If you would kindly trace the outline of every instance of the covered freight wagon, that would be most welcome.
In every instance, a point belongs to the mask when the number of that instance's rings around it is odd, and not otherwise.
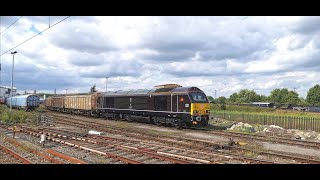
[[[57,110],[60,111],[64,109],[64,96],[54,96],[49,98],[51,98],[51,106],[52,108]]]
[[[74,94],[66,95],[64,98],[64,107],[65,111],[70,112],[75,112],[73,113],[80,112],[90,112],[91,110],[96,108],[97,104],[96,105],[97,100],[96,99],[98,94],[96,93],[92,93],[90,94]]]
[[[40,106],[40,97],[36,95],[32,94],[27,94],[29,95],[23,95],[13,96],[12,99],[12,108],[22,109],[29,110],[33,110]],[[8,107],[10,106],[11,102],[11,98],[8,98],[6,103]]]

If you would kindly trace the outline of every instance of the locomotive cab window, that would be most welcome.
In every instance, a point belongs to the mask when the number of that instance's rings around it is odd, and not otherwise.
[[[192,102],[208,102],[206,97],[204,93],[200,92],[192,92],[194,93],[190,93],[190,95]]]

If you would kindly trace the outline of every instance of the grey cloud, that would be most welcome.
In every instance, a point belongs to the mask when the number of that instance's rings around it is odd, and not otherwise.
[[[299,60],[295,62],[297,63],[290,64],[292,65],[288,67],[287,68],[288,71],[297,70],[320,70],[320,62],[319,64],[320,56],[320,51],[315,52],[317,53],[310,54],[306,54],[304,58],[302,59],[297,59]]]
[[[19,18],[21,17],[19,16],[1,16],[1,27],[5,28],[7,27],[14,22]],[[18,22],[20,21],[16,22],[16,23],[20,23]],[[10,29],[12,27],[11,25]]]
[[[14,77],[14,86],[19,90],[31,89],[42,90],[52,90],[52,92],[54,88],[61,88],[66,87],[77,86],[78,84],[75,76],[72,75],[67,72],[62,72],[58,70],[43,70],[31,65],[22,67],[18,65],[17,66],[16,70],[15,68]],[[5,65],[3,68],[7,69],[8,71],[2,71],[1,76],[3,86],[4,85],[10,85],[11,83],[11,68],[9,72],[9,70],[8,69],[12,67],[11,66]]]
[[[24,73],[37,72],[39,69],[33,64],[24,63],[22,60],[17,60],[19,59],[15,58],[14,71],[16,73]],[[12,61],[11,58],[9,62],[2,62],[2,73],[7,74],[5,73],[11,74],[12,66]]]
[[[313,37],[314,44],[317,49],[320,49],[320,35],[319,34]]]
[[[224,19],[213,17],[205,17],[202,19],[198,17],[192,17],[194,21],[181,18],[177,18],[169,17],[162,21],[163,25],[153,27],[151,32],[146,32],[143,36],[143,41],[138,47],[147,48],[157,51],[160,55],[150,55],[142,57],[142,59],[167,61],[178,60],[184,60],[193,57],[197,51],[203,58],[203,60],[217,60],[235,58],[247,61],[247,57],[258,51],[262,51],[266,49],[275,49],[269,36],[278,36],[278,34],[272,34],[260,27],[256,28],[257,25],[246,26],[246,22],[234,24],[236,21],[226,20],[230,25],[222,25],[218,23]],[[251,28],[251,32],[247,30]],[[192,27],[189,23],[188,22],[192,23]],[[214,21],[218,19],[218,22]]]
[[[308,34],[312,33],[319,32],[320,28],[320,17],[318,16],[314,17],[304,17],[291,28],[293,31],[304,34]]]
[[[142,64],[138,62],[132,61],[116,61],[118,62],[112,61],[114,62],[107,62],[105,65],[97,67],[91,69],[81,73],[80,76],[86,78],[103,78],[107,76],[109,77],[126,76],[132,76],[136,77],[141,75],[143,69],[142,68]]]
[[[143,47],[147,47],[151,49],[154,49],[161,52],[173,52],[181,50],[192,50],[194,51],[199,50],[204,46],[205,42],[206,41],[202,41],[195,39],[189,39],[188,37],[185,39],[182,38],[184,37],[179,37],[173,38],[169,36],[171,35],[167,35],[169,37],[150,37],[146,39],[145,43],[142,44]],[[166,36],[165,35],[161,35],[164,36]]]
[[[92,25],[88,24],[82,24],[81,26],[79,25],[75,26],[69,25],[64,26],[60,29],[49,36],[49,41],[53,43],[55,45],[61,48],[63,48],[80,52],[85,52],[94,54],[117,50],[118,49],[113,42],[108,38],[111,38],[105,35],[96,28],[90,26]],[[79,31],[76,30],[79,29]]]
[[[95,66],[104,64],[104,59],[103,55],[100,54],[96,55],[84,53],[78,53],[76,54],[74,53],[69,56],[69,63],[70,63],[77,66]]]
[[[185,61],[194,56],[195,55],[195,51],[181,50],[179,50],[175,52],[159,52],[159,54],[149,55],[145,55],[140,58],[146,60],[159,61],[168,61],[166,62],[175,61]]]
[[[226,72],[226,70],[227,66],[225,61],[210,62],[192,61],[185,61],[187,62],[176,63],[172,63],[165,66],[168,68],[164,68],[163,71],[165,73],[170,74],[177,77],[184,77],[203,76],[219,76],[226,75],[230,74]]]

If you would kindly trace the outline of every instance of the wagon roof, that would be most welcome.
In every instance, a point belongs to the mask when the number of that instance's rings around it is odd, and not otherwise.
[[[17,95],[12,97],[15,98],[26,98],[30,96],[36,96],[40,98],[38,95],[34,94],[28,94],[24,95]]]

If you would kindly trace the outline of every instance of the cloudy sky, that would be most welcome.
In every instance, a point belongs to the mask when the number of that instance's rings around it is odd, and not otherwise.
[[[108,90],[149,89],[156,85],[170,83],[175,83],[185,86],[197,86],[208,95],[214,96],[214,91],[217,90],[217,97],[226,96],[245,88],[254,90],[258,93],[268,95],[272,89],[281,88],[295,89],[304,98],[309,88],[320,82],[320,17],[171,17],[76,17],[72,16],[11,51],[18,51],[15,57],[14,85],[19,92],[36,90],[40,92],[53,93],[56,87],[58,93],[64,93],[67,88],[69,93],[88,92],[91,86],[96,84],[98,91],[105,91],[106,81],[105,77],[108,76]],[[9,25],[19,18],[19,16],[5,17],[1,16],[1,62],[2,66],[1,77],[1,84],[9,86],[11,82],[12,52],[4,53],[17,45],[49,27],[49,16],[33,17],[22,17],[14,24],[10,28],[6,29]],[[50,16],[50,26],[65,18],[65,16]]]

